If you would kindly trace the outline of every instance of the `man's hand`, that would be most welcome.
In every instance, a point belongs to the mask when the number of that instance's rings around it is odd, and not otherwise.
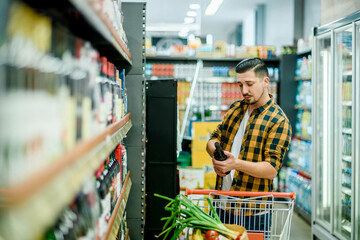
[[[234,155],[227,151],[224,151],[225,155],[228,157],[227,159],[223,161],[220,161],[216,160],[213,156],[212,160],[215,172],[216,172],[216,174],[222,177],[226,176],[226,172],[228,172],[234,169],[236,169],[236,164],[238,160],[238,159],[235,158]]]
[[[268,162],[262,161],[264,162],[253,162],[241,160],[234,157],[234,155],[227,151],[223,151],[228,158],[223,161],[219,161],[213,158],[212,159],[214,169],[217,174],[222,177],[226,176],[226,172],[230,171],[234,169],[238,171],[242,171],[244,173],[257,178],[265,178],[271,180],[277,176],[277,172],[273,166]]]

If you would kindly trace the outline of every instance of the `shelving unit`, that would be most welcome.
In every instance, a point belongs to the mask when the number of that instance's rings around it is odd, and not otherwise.
[[[145,163],[146,159],[146,141],[147,141],[145,129],[146,123],[146,106],[145,83],[145,38],[146,34],[145,30],[146,22],[146,3],[122,2],[122,10],[124,14],[124,29],[127,35],[129,41],[128,45],[131,50],[133,64],[127,75],[127,91],[132,94],[128,94],[128,110],[132,115],[132,120],[133,126],[130,133],[125,140],[125,144],[127,148],[128,158],[132,160],[128,162],[128,168],[132,175],[132,187],[127,206],[127,221],[130,231],[129,238],[134,239],[144,239],[146,200],[145,202],[146,191],[145,184],[146,180],[145,171],[146,167]]]
[[[144,174],[145,141],[146,137],[144,127],[145,118],[144,109],[145,96],[144,92],[145,36],[145,23],[146,5],[142,3],[122,3],[122,10],[124,14],[124,28],[128,41],[124,41],[114,27],[106,14],[101,11],[96,1],[70,0],[58,1],[20,0],[41,16],[46,16],[50,23],[58,26],[75,41],[91,43],[91,48],[96,49],[96,53],[107,59],[107,67],[115,65],[118,70],[125,70],[126,78],[126,84],[123,88],[127,88],[128,114],[119,121],[110,125],[95,136],[78,142],[66,152],[43,169],[37,172],[18,183],[0,189],[0,239],[42,239],[49,228],[53,227],[63,212],[74,200],[86,181],[94,179],[94,173],[114,149],[125,139],[127,148],[128,170],[122,186],[121,193],[117,201],[107,226],[106,233],[102,239],[116,239],[125,211],[129,228],[126,231],[126,239],[130,239],[130,234],[135,239],[142,239],[144,224],[143,214],[145,205]],[[2,7],[11,7],[11,0],[6,0]],[[139,215],[134,217],[134,212]]]
[[[109,154],[127,133],[132,125],[130,118],[130,113],[124,118],[115,124],[111,125],[98,135],[88,140],[79,143],[67,153],[60,157],[58,161],[51,165],[46,167],[43,171],[34,175],[15,186],[0,190],[2,203],[1,204],[5,206],[4,215],[12,219],[14,221],[7,221],[5,217],[3,220],[8,232],[4,232],[7,238],[18,239],[36,239],[40,238],[47,228],[55,222],[62,209],[69,204],[79,191],[84,181],[93,174],[100,164]],[[37,216],[36,221],[32,221],[33,216]],[[15,224],[20,222],[27,223],[23,225]]]
[[[299,86],[305,86],[300,84],[311,81],[310,73],[304,74],[300,76],[296,74],[299,69],[297,59],[310,56],[312,51],[306,51],[296,54],[286,55],[290,67],[292,72],[288,75],[289,81],[287,86],[281,88],[280,96],[280,105],[285,112],[292,126],[292,130],[293,136],[289,151],[287,153],[285,158],[287,163],[286,165],[292,169],[294,169],[296,173],[292,173],[301,180],[288,179],[287,185],[293,184],[292,188],[299,188],[298,191],[300,191],[301,195],[297,195],[297,200],[294,209],[305,221],[311,224],[311,214],[309,211],[308,206],[302,205],[302,201],[309,201],[304,199],[299,200],[300,197],[307,198],[309,192],[302,192],[304,191],[308,191],[307,187],[312,178],[312,173],[305,167],[312,165],[305,162],[310,161],[305,154],[307,151],[310,155],[309,143],[311,143],[311,134],[309,137],[301,131],[297,133],[296,129],[302,126],[301,119],[299,119],[299,113],[304,112],[311,112],[311,108],[308,99],[309,95],[300,97],[298,92]],[[311,90],[305,92],[311,95]],[[281,103],[285,104],[284,108]]]

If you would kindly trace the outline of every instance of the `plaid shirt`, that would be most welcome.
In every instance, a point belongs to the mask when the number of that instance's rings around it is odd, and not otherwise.
[[[283,111],[274,101],[270,94],[271,99],[267,103],[260,107],[253,110],[249,118],[244,135],[240,152],[238,158],[244,160],[254,162],[260,162],[264,161],[268,162],[278,171],[282,164],[282,160],[289,147],[291,139],[291,127],[289,121]],[[225,115],[223,121],[211,135],[210,139],[217,139],[225,150],[230,152],[234,138],[237,132],[241,122],[247,110],[248,105],[242,100],[234,102],[231,106],[229,110]],[[272,180],[263,178],[257,178],[244,173],[240,171],[235,171],[234,178],[230,191],[242,191],[265,192],[269,192],[273,191]],[[216,190],[221,190],[222,177],[217,176],[216,185]]]

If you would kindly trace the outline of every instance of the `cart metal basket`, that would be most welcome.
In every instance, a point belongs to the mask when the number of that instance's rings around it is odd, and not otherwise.
[[[252,192],[230,191],[200,190],[196,190],[186,189],[185,194],[187,197],[193,201],[207,213],[211,215],[214,214],[211,211],[205,196],[209,198],[220,218],[223,223],[240,225],[246,228],[248,234],[249,240],[266,239],[271,239],[288,240],[290,237],[290,230],[296,194],[294,192],[290,193],[266,192]]]

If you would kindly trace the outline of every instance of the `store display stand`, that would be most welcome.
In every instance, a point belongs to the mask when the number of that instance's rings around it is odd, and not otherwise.
[[[128,114],[118,121],[110,125],[95,136],[89,139],[80,141],[54,163],[27,178],[14,186],[0,189],[0,239],[42,239],[47,229],[55,223],[63,209],[73,200],[83,184],[94,172],[120,142],[125,138],[128,158],[128,170],[122,186],[121,194],[116,203],[103,239],[117,239],[120,225],[123,220],[125,211],[127,214],[127,220],[126,239],[143,239],[145,194],[144,184],[145,180],[144,170],[145,166],[145,109],[144,105],[145,99],[144,82],[145,46],[145,3],[122,3],[122,10],[124,14],[124,27],[128,40],[127,44],[119,37],[106,15],[96,8],[93,1],[70,0],[66,1],[46,1],[24,0],[24,2],[41,14],[47,16],[55,22],[60,24],[68,30],[75,36],[89,42],[103,56],[107,57],[117,68],[126,70],[126,79],[128,110]],[[2,10],[11,4],[1,4]]]

